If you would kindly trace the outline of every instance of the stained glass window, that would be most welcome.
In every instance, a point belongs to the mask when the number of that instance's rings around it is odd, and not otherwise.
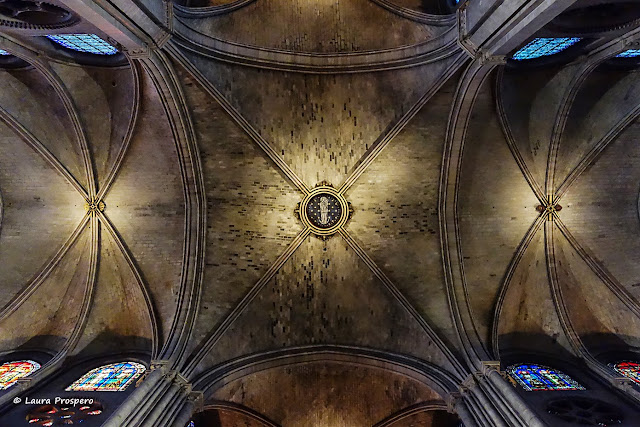
[[[103,413],[103,405],[94,399],[93,403],[80,406],[74,406],[64,407],[56,405],[44,405],[31,410],[27,415],[26,419],[29,424],[34,424],[38,426],[67,425],[72,424],[79,424],[93,417],[98,416]]]
[[[47,35],[46,37],[55,42],[67,48],[82,52],[101,55],[111,55],[116,54],[118,50],[101,38],[94,34],[61,34],[57,35]]]
[[[520,60],[531,59],[555,54],[566,49],[582,39],[572,37],[570,38],[537,38],[528,43],[528,44],[519,50],[513,55],[513,59]]]
[[[22,378],[27,376],[41,367],[39,363],[29,360],[24,360],[20,361],[10,362],[0,365],[0,391],[8,388],[15,384],[19,378]]]
[[[137,378],[145,371],[145,367],[139,363],[131,362],[123,362],[102,366],[88,372],[65,389],[67,391],[123,391]]]
[[[640,384],[640,364],[633,362],[620,362],[609,365],[616,371],[624,376],[628,377],[635,382]]]
[[[545,366],[537,365],[522,364],[512,366],[507,369],[507,373],[520,385],[527,391],[554,390],[585,390],[585,388],[567,375],[557,370]]]
[[[6,56],[11,55],[10,53],[4,50],[0,49],[0,56]]]
[[[639,57],[640,55],[640,49],[631,49],[622,52],[615,56],[618,57],[628,58],[631,57]]]

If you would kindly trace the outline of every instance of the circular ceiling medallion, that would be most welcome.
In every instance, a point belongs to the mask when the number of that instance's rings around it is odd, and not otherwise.
[[[352,213],[352,209],[349,202],[335,189],[329,184],[323,182],[313,189],[297,207],[296,212],[302,222],[316,235],[322,237],[327,237],[334,234],[347,223]]]

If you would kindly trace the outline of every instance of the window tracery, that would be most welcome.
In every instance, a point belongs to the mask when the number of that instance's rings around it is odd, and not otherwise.
[[[560,390],[585,390],[584,387],[567,375],[560,371],[545,366],[532,364],[511,365],[507,370],[508,375],[527,391]]]
[[[538,38],[534,39],[515,53],[512,58],[516,60],[521,60],[532,59],[555,54],[560,52],[580,41],[580,38],[572,37],[565,37],[563,38]]]
[[[113,55],[119,52],[118,50],[107,42],[94,34],[58,34],[56,35],[47,35],[46,37],[66,48],[81,52],[100,55]]]
[[[103,414],[103,407],[100,402],[94,401],[93,403],[85,405],[65,407],[56,405],[43,405],[29,412],[26,418],[28,424],[33,424],[39,426],[50,426],[62,424],[64,425],[71,424],[77,424],[82,423],[95,416]]]
[[[65,391],[123,391],[145,371],[145,367],[141,364],[133,362],[121,362],[102,366],[94,369],[88,372],[65,389]]]
[[[0,390],[7,389],[16,383],[18,379],[26,377],[41,367],[40,363],[30,360],[22,360],[20,361],[8,362],[0,365]]]
[[[624,361],[626,362],[618,362],[610,365],[615,371],[639,384],[640,384],[640,364],[638,363]]]

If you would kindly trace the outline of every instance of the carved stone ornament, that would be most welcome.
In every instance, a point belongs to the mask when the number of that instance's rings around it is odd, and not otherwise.
[[[94,216],[95,216],[100,212],[104,212],[106,206],[104,202],[105,201],[95,199],[94,200],[90,200],[85,203],[85,209],[89,215]]]
[[[315,235],[324,239],[328,238],[340,230],[349,220],[353,212],[351,204],[347,202],[343,195],[326,182],[324,181],[317,185],[297,206],[295,212],[296,214],[306,227],[310,228]]]

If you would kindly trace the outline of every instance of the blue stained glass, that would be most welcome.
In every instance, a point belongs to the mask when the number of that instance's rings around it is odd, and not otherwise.
[[[545,366],[524,364],[520,365],[513,365],[507,369],[507,374],[512,378],[527,391],[554,390],[585,390],[585,388],[567,375],[562,372]]]
[[[534,59],[539,57],[552,55],[564,50],[581,40],[580,38],[536,38],[515,53],[512,58],[516,60]]]
[[[137,378],[145,371],[145,367],[139,363],[131,362],[125,362],[106,365],[92,370],[88,372],[65,389],[65,391],[123,391]]]
[[[117,54],[118,50],[95,34],[61,34],[57,35],[47,35],[46,37],[55,42],[67,48],[78,51],[83,52],[101,55],[112,55]]]
[[[631,57],[639,57],[640,55],[640,49],[631,49],[622,52],[615,56],[618,57],[628,58]]]
[[[11,55],[10,53],[4,50],[0,49],[0,55],[4,56]]]

